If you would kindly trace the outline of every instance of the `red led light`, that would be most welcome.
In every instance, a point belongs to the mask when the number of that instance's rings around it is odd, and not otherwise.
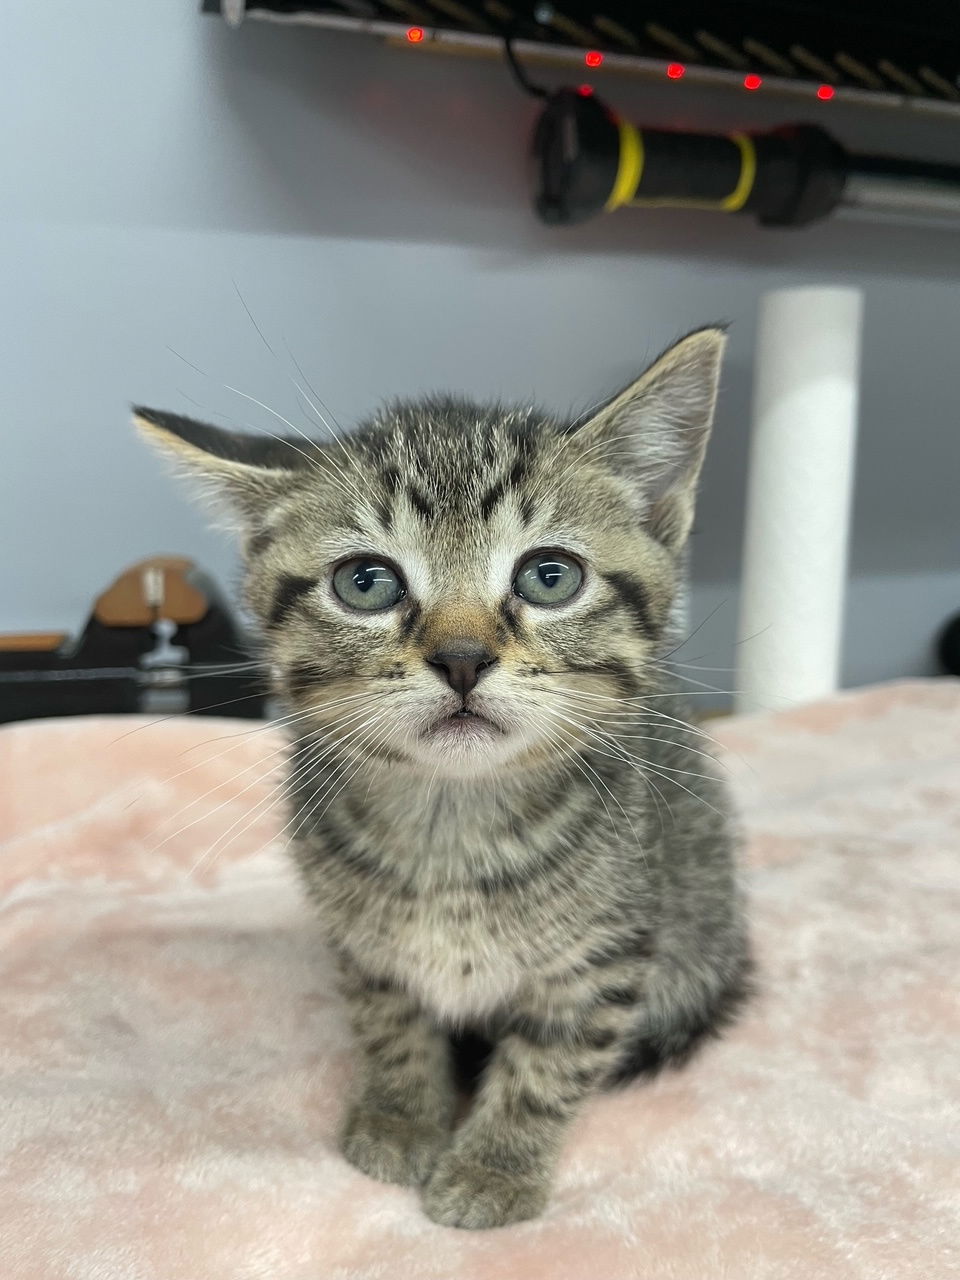
[[[835,91],[834,87],[827,84],[821,84],[817,90],[817,97],[822,100],[826,101],[831,99],[834,97]]]
[[[589,97],[593,95],[594,91],[593,87],[588,84],[581,84],[577,91],[580,96]]]
[[[595,68],[599,67],[603,64],[604,58],[603,54],[599,51],[591,50],[586,53],[584,57],[585,65],[591,68]]]
[[[743,83],[745,88],[752,91],[760,88],[763,82],[761,77],[753,72],[745,76]]]
[[[407,29],[406,36],[407,41],[411,43],[419,43],[423,41],[425,37],[425,32],[423,28],[418,26],[413,26]]]
[[[685,73],[685,65],[675,62],[668,65],[666,71],[667,76],[672,79],[680,79]]]

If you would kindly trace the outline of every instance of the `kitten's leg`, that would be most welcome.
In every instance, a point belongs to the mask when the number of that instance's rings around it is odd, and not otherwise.
[[[583,1099],[602,1083],[619,1060],[636,1015],[627,1001],[573,1006],[561,1019],[553,1009],[548,1019],[527,1012],[516,1017],[497,1046],[473,1110],[452,1144],[441,1156],[424,1190],[424,1209],[433,1220],[445,1225],[475,1228],[497,1226],[535,1216],[547,1203],[554,1166],[568,1126]]]
[[[378,1180],[403,1184],[419,1184],[427,1178],[440,1151],[449,1143],[455,1101],[446,1036],[434,1028],[410,996],[384,983],[369,980],[357,970],[345,964],[341,988],[348,1002],[351,1022],[361,1058],[353,1099],[339,1140],[344,1156],[359,1169]]]

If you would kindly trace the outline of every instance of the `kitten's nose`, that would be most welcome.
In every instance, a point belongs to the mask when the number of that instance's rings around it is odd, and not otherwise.
[[[460,696],[465,699],[467,695],[477,684],[482,675],[498,661],[495,655],[478,646],[463,644],[457,651],[436,652],[426,657],[426,662],[437,671]]]

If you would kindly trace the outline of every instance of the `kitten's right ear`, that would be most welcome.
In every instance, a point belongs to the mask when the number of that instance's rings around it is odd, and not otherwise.
[[[242,530],[248,530],[289,489],[297,471],[298,450],[290,443],[270,437],[236,433],[179,415],[135,406],[133,410],[133,420],[141,435],[173,464],[176,471],[197,482],[201,491]]]

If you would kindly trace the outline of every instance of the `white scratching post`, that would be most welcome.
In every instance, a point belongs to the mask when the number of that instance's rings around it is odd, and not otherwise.
[[[835,287],[808,287],[771,291],[761,301],[755,361],[753,418],[738,637],[737,711],[782,709],[832,693],[838,684],[854,469],[863,299],[859,290]]]

